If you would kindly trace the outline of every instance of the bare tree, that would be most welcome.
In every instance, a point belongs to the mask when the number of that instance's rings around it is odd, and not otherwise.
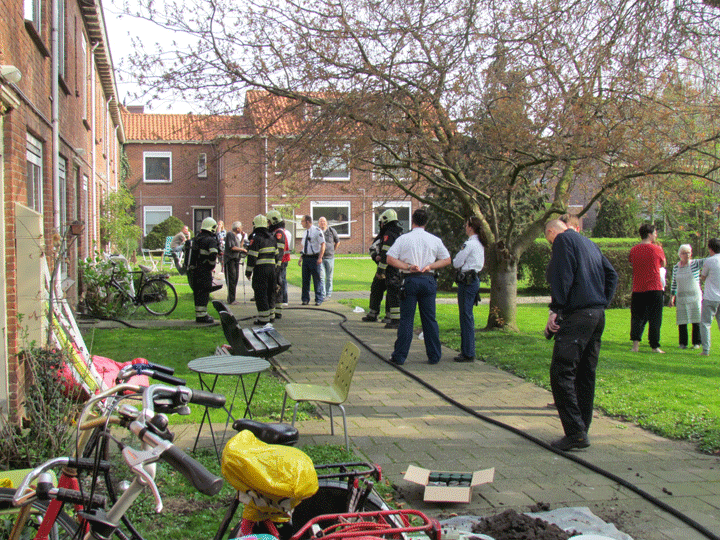
[[[514,327],[518,258],[543,231],[545,220],[566,212],[572,194],[585,192],[585,213],[608,188],[671,175],[713,180],[719,162],[716,147],[720,134],[717,97],[719,12],[699,1],[566,0],[261,0],[240,3],[224,0],[175,2],[159,12],[151,0],[137,14],[194,37],[168,60],[168,51],[139,55],[133,65],[152,88],[181,92],[185,99],[204,100],[211,112],[237,112],[243,90],[254,87],[291,100],[299,107],[313,107],[317,114],[302,126],[297,138],[317,148],[338,140],[338,133],[351,142],[355,166],[380,167],[407,194],[430,205],[437,203],[427,195],[431,185],[457,202],[438,209],[457,216],[478,215],[491,242],[488,261],[492,282],[488,327]],[[667,92],[680,80],[685,92]]]

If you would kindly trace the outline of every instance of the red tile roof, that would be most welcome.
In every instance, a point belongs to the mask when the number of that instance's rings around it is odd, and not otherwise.
[[[158,142],[206,142],[219,138],[245,136],[251,135],[252,131],[246,119],[241,116],[226,116],[179,114],[145,114],[131,113],[123,108],[122,114],[127,142],[149,141]]]
[[[246,92],[245,113],[249,120],[259,133],[264,135],[281,136],[295,135],[301,132],[305,127],[307,107],[313,107],[294,99],[274,95],[262,90],[252,90]],[[329,93],[307,93],[307,97],[317,97],[326,100],[333,95]]]

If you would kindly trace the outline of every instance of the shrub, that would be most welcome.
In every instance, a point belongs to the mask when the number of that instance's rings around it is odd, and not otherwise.
[[[68,354],[61,350],[37,348],[31,348],[20,354],[29,382],[24,403],[26,418],[22,426],[11,425],[0,416],[0,468],[7,469],[33,467],[53,457],[72,455],[75,432],[73,422],[81,408],[81,404],[72,396],[66,395],[65,388],[61,381],[60,370],[68,359]]]
[[[166,237],[173,236],[182,230],[185,224],[177,217],[171,216],[170,217],[153,227],[153,228],[144,239],[143,245],[145,249],[162,249],[165,247]]]

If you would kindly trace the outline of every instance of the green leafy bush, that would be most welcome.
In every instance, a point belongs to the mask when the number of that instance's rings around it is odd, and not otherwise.
[[[162,249],[165,247],[166,237],[173,236],[182,230],[185,225],[181,220],[173,216],[171,216],[155,226],[145,238],[143,243],[144,249]]]
[[[85,311],[93,316],[105,318],[112,317],[121,317],[127,315],[132,308],[117,288],[108,286],[114,271],[116,280],[120,283],[125,285],[129,291],[134,292],[136,288],[130,288],[132,275],[124,259],[115,258],[105,259],[100,256],[79,261],[80,270],[82,278],[82,293],[81,304]]]
[[[62,350],[38,348],[31,348],[20,354],[29,383],[24,404],[25,412],[25,419],[22,426],[12,425],[4,420],[0,414],[0,466],[3,470],[33,467],[53,457],[72,455],[75,432],[73,422],[82,407],[75,396],[69,395],[61,381],[60,370],[68,359],[68,354]]]

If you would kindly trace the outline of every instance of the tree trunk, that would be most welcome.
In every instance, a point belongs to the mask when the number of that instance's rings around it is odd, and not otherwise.
[[[504,328],[514,331],[518,330],[516,318],[517,280],[517,269],[518,261],[500,243],[489,250],[489,266],[491,281],[491,290],[489,312],[486,329]]]

